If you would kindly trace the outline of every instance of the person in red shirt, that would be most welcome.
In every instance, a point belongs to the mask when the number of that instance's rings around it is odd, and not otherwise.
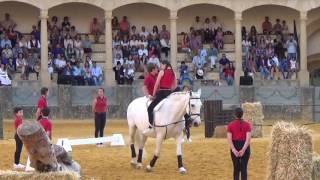
[[[52,137],[52,124],[49,118],[50,110],[47,106],[46,108],[42,109],[41,112],[41,119],[38,121],[43,128],[50,139],[51,141]]]
[[[104,94],[104,90],[103,88],[99,88],[98,91],[98,96],[95,98],[94,99],[92,105],[92,111],[94,112],[95,126],[95,137],[103,137],[104,135],[104,130],[106,123],[107,102],[107,99]],[[102,146],[102,143],[96,145],[99,147]]]
[[[247,178],[247,167],[250,156],[250,150],[251,130],[251,126],[248,122],[243,120],[242,118],[243,114],[243,110],[240,108],[236,108],[235,111],[235,117],[237,118],[230,123],[229,124],[227,128],[227,137],[228,141],[231,151],[231,158],[233,163],[234,169],[233,174],[234,180],[239,180],[239,176],[241,172],[241,180],[246,180]]]
[[[125,36],[129,36],[130,23],[128,22],[127,17],[128,16],[123,16],[123,18],[121,22],[119,23],[120,35],[121,37]]]
[[[148,115],[150,124],[149,128],[145,133],[150,132],[148,131],[152,130],[153,120],[154,116],[153,115],[153,110],[160,101],[161,101],[171,94],[172,91],[177,88],[177,83],[175,75],[171,65],[168,61],[162,61],[161,64],[161,70],[158,75],[157,78],[153,91],[153,93],[151,99],[154,99],[148,108]]]
[[[45,107],[49,107],[48,106],[46,98],[49,94],[49,91],[47,87],[42,87],[40,91],[41,91],[41,95],[38,100],[37,104],[36,119],[39,120],[41,119],[41,113],[42,109],[47,108]]]
[[[147,65],[148,74],[145,78],[144,80],[143,91],[144,95],[148,98],[152,97],[153,96],[153,92],[157,77],[158,71],[158,69],[156,65],[151,63]]]
[[[14,110],[15,119],[14,121],[15,133],[14,137],[16,144],[16,150],[14,156],[14,162],[13,169],[19,170],[20,169],[24,169],[25,167],[25,165],[20,164],[20,157],[23,145],[23,144],[20,138],[17,133],[17,128],[21,125],[23,121],[22,116],[23,118],[23,112],[22,108],[18,107],[15,107]]]

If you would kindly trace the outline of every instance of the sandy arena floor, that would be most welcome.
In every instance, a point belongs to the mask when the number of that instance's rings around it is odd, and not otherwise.
[[[108,147],[98,148],[93,145],[73,147],[72,158],[81,164],[82,170],[82,174],[85,179],[126,179],[130,180],[135,179],[193,179],[228,180],[232,179],[232,166],[230,156],[226,139],[204,139],[204,125],[198,128],[192,128],[192,144],[183,144],[183,156],[184,164],[188,173],[182,176],[177,172],[177,164],[175,150],[175,142],[172,140],[167,140],[162,147],[161,154],[153,173],[146,173],[145,168],[137,170],[130,166],[130,152],[128,146],[122,147]],[[252,154],[249,164],[249,179],[256,180],[265,179],[266,174],[267,158],[266,154],[269,141],[271,127],[264,127],[264,136],[266,137],[252,140],[251,149]],[[68,120],[66,121],[54,121],[53,130],[53,139],[55,144],[57,139],[62,137],[75,138],[83,138],[92,137],[93,133],[93,122],[88,120],[86,121],[74,121]],[[7,170],[12,167],[15,148],[15,143],[13,137],[14,132],[13,127],[13,123],[9,121],[5,121],[4,125],[5,129],[5,140],[0,140],[0,154],[1,158],[0,165],[0,170]],[[128,138],[128,133],[126,121],[109,121],[105,133],[108,135],[115,133],[123,133],[127,142]],[[308,127],[313,130],[314,150],[320,154],[320,124],[315,125],[309,125]],[[151,160],[154,150],[155,144],[153,139],[149,139],[146,146],[146,157],[143,162],[145,166]],[[23,149],[22,158],[22,163],[26,163],[26,153]]]

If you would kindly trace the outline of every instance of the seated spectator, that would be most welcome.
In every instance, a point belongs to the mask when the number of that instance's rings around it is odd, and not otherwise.
[[[59,29],[60,29],[60,25],[58,23],[58,17],[56,16],[52,16],[49,29],[51,31],[56,28]]]
[[[119,28],[119,22],[117,17],[115,16],[114,16],[111,22],[113,34],[118,34]]]
[[[3,50],[6,46],[7,45],[10,47],[8,48],[12,48],[12,45],[10,40],[7,35],[8,34],[5,34],[4,39],[1,40],[1,47]]]
[[[201,50],[198,50],[198,54],[193,57],[192,63],[194,67],[194,72],[197,72],[198,69],[202,69],[203,70],[205,65],[205,61],[201,56]]]
[[[155,24],[152,29],[151,35],[154,36],[158,36],[159,35],[159,31],[157,26]],[[164,24],[163,26],[165,26]],[[160,34],[160,36],[161,36],[161,35]],[[161,37],[160,38],[161,40]]]
[[[74,48],[76,56],[76,59],[80,59],[82,60],[84,53],[83,43],[81,39],[81,36],[80,35],[76,35],[74,42]]]
[[[219,28],[223,29],[222,28],[222,24],[219,22],[218,21],[216,16],[212,16],[211,21],[211,29],[213,33],[213,37],[214,39],[216,35]]]
[[[34,36],[36,40],[40,41],[40,31],[37,29],[36,25],[34,25],[32,26],[32,30],[30,34],[31,35],[33,35]]]
[[[217,48],[220,50],[220,49],[224,49],[224,37],[223,33],[222,28],[218,28],[215,39],[216,39]]]
[[[130,55],[130,51],[128,47],[129,46],[123,46],[122,53],[123,54],[123,58],[124,60],[128,59]]]
[[[225,68],[229,66],[227,65],[230,64],[230,60],[227,58],[225,52],[224,54],[223,52],[222,57],[219,61],[220,75],[222,77],[221,75],[223,74]]]
[[[92,43],[89,38],[89,36],[87,33],[85,36],[85,40],[83,42],[83,49],[85,54],[93,53],[92,52]]]
[[[139,36],[139,35],[136,31],[136,26],[132,26],[131,29],[129,37],[130,35],[130,37],[135,36]]]
[[[13,48],[17,42],[18,36],[20,34],[16,31],[11,27],[10,27],[6,34],[7,34],[8,37],[11,42]]]
[[[27,66],[28,70],[27,79],[28,81],[28,76],[30,72],[35,72],[35,69],[37,64],[39,60],[36,54],[29,53],[26,60],[27,62]]]
[[[5,58],[6,62],[9,58],[13,58],[13,54],[12,49],[8,46],[10,45],[6,44],[5,49],[2,50],[2,60],[4,60]]]
[[[138,51],[138,54],[140,59],[144,56],[148,56],[148,51],[144,45],[141,45]]]
[[[64,39],[64,48],[66,48],[70,45],[72,49],[74,45],[74,42],[71,37],[69,33],[67,34],[66,35]]]
[[[34,68],[34,72],[36,73],[36,77],[38,81],[39,80],[39,76],[41,68],[40,60],[38,60],[35,65]]]
[[[53,80],[53,74],[55,65],[54,62],[53,58],[54,58],[52,54],[52,53],[49,52],[48,55],[48,72],[51,80]]]
[[[290,72],[288,76],[291,80],[292,79],[292,75],[295,74],[295,79],[297,79],[298,64],[296,60],[294,59],[290,59]]]
[[[70,34],[71,38],[72,39],[76,39],[76,37],[78,34],[77,30],[76,30],[75,26],[71,26],[69,34]]]
[[[203,62],[205,62],[206,65],[206,60],[208,55],[207,52],[207,50],[202,46],[204,45],[201,45],[200,50],[200,58],[201,58]]]
[[[263,34],[270,34],[272,31],[272,24],[269,20],[269,17],[267,16],[266,15],[265,20],[262,25]]]
[[[16,65],[17,71],[18,69],[21,73],[21,78],[22,80],[26,80],[27,74],[26,70],[27,71],[28,70],[27,67],[27,62],[25,58],[24,57],[23,53],[19,53],[19,54],[16,60]]]
[[[63,21],[61,25],[62,28],[70,28],[71,24],[69,21],[69,17],[67,16],[66,15],[63,19]]]
[[[152,37],[148,44],[150,50],[153,46],[157,52],[157,53],[159,56],[160,58],[160,54],[161,44],[159,40],[156,36],[152,36]]]
[[[71,61],[71,58],[74,58],[75,60],[75,56],[76,54],[74,48],[69,44],[68,44],[64,52],[65,57],[67,61]]]
[[[61,48],[60,44],[56,44],[56,46],[57,47],[53,48],[52,53],[55,58],[59,55],[64,54],[64,52],[63,48]]]
[[[90,25],[90,30],[91,34],[95,35],[94,36],[94,40],[96,44],[97,42],[98,44],[100,36],[102,33],[101,25],[100,24],[97,19],[98,18],[93,18],[93,20]]]
[[[103,76],[102,70],[101,67],[97,66],[96,62],[93,62],[93,68],[92,66],[91,71],[92,77],[94,81],[94,85],[99,86],[102,84]]]
[[[62,72],[62,71],[66,65],[66,61],[65,60],[61,55],[62,54],[58,54],[55,60],[54,61],[56,69],[56,70],[58,73],[58,74]]]
[[[228,86],[232,86],[234,81],[234,72],[235,70],[233,66],[233,63],[231,63],[227,64],[227,67],[225,68],[223,74],[224,72],[224,80],[227,82]]]
[[[113,56],[114,58],[118,56],[119,55],[121,59],[123,56],[123,52],[120,45],[117,45],[115,49],[113,51]]]
[[[1,22],[1,26],[3,27],[6,32],[7,29],[8,31],[11,26],[14,30],[15,29],[17,25],[14,20],[13,21],[10,17],[10,14],[9,13],[5,13],[5,19]]]
[[[17,43],[16,43],[14,47],[12,49],[13,56],[14,60],[17,58],[19,53],[24,53],[22,48],[18,46],[20,45]]]
[[[125,35],[129,35],[130,24],[129,23],[127,20],[127,16],[123,16],[123,18],[121,22],[119,23],[120,35],[122,37]]]
[[[270,73],[267,67],[263,62],[262,65],[261,63],[259,68],[260,74],[262,79],[268,79],[268,78],[270,74]]]
[[[283,59],[281,63],[280,61],[279,68],[279,69],[282,75],[283,79],[288,79],[290,72],[290,61],[287,59]]]
[[[274,34],[278,35],[279,33],[281,36],[282,32],[282,25],[280,23],[280,19],[276,19],[276,24],[274,24],[273,29]]]
[[[148,48],[149,43],[146,37],[143,36],[141,39],[140,45],[142,45],[146,48]]]
[[[180,76],[179,81],[179,85],[183,85],[183,83],[185,80],[189,81],[189,82],[191,86],[193,84],[192,80],[189,75],[189,72],[188,65],[185,64],[185,61],[182,61],[180,66],[179,68]]]
[[[206,18],[203,26],[204,32],[204,42],[207,43],[211,43],[213,39],[213,31],[211,30],[211,26],[210,19],[208,18]]]
[[[80,63],[78,63],[80,62],[76,63],[76,65],[72,67],[72,78],[73,80],[72,85],[77,85],[81,86],[85,85],[84,77],[83,74],[81,66],[80,68]]]
[[[91,69],[93,65],[93,61],[91,53],[90,55],[89,53],[86,57],[85,63],[88,63],[90,67]]]
[[[215,46],[214,43],[211,43],[210,46],[210,48],[207,53],[208,56],[210,61],[210,67],[212,71],[215,67],[216,69],[216,61],[218,58],[218,54],[219,54],[218,50]]]
[[[130,85],[133,83],[135,70],[134,62],[132,58],[130,59],[127,61],[126,60],[124,72],[125,82]]]
[[[151,46],[151,47],[148,53],[149,57],[149,58],[153,55],[159,56],[160,54],[157,50],[155,46]]]
[[[40,52],[40,48],[41,48],[39,40],[36,40],[34,36],[32,35],[31,34],[31,38],[28,42],[28,44],[27,48],[28,46],[28,51],[30,52],[39,54]]]
[[[297,51],[297,42],[298,41],[294,40],[293,35],[290,35],[290,39],[288,40],[286,44],[287,46],[288,59],[296,59],[297,55],[296,57]]]
[[[162,25],[162,29],[160,33],[160,41],[162,48],[161,47],[162,52],[164,52],[166,56],[167,58],[168,56],[168,52],[170,49],[169,45],[170,37],[170,32],[166,29],[166,25]]]
[[[124,63],[123,57],[122,59],[120,55],[121,54],[117,54],[113,61],[113,66],[116,66],[119,61],[122,66]]]
[[[129,43],[130,47],[137,46],[139,45],[139,41],[137,40],[135,35],[134,34],[131,38],[131,39]]]
[[[134,59],[139,59],[138,52],[138,50],[136,46],[132,46],[130,51],[130,55],[133,56]]]
[[[13,79],[13,76],[16,71],[16,65],[13,59],[14,58],[9,58],[8,63],[6,66],[7,72],[10,79]]]
[[[72,84],[72,67],[70,63],[71,62],[67,62],[65,67],[63,68],[61,78],[57,81],[59,81],[58,84]]]
[[[25,38],[24,36],[21,36],[19,39],[17,44],[19,44],[19,46],[22,50],[24,54],[27,54],[28,50],[28,42]]]
[[[119,45],[123,47],[127,47],[125,46],[129,47],[130,45],[130,41],[128,40],[128,36],[124,36],[123,39],[124,40],[121,40]],[[116,38],[118,38],[120,40],[119,36],[116,36]]]
[[[156,65],[157,68],[160,69],[160,61],[156,54],[155,54],[151,55],[151,56],[148,60],[147,64],[153,63],[152,64]]]
[[[86,84],[90,86],[94,85],[94,81],[92,77],[91,69],[89,63],[85,62],[87,63],[84,63],[83,71],[84,75],[84,80]]]
[[[0,86],[11,86],[11,80],[8,75],[6,68],[7,67],[3,64],[1,64],[0,69]]]
[[[113,69],[115,73],[115,79],[117,82],[117,84],[124,84],[124,68],[122,64],[120,63],[122,62],[117,61],[116,64],[115,68],[114,66]]]
[[[190,45],[189,46],[193,54],[197,54],[197,53],[199,49],[202,44],[200,40],[199,42],[199,39],[196,38],[196,33],[192,33],[191,35],[191,39],[189,41]]]
[[[279,61],[277,57],[278,56],[274,56],[274,57],[271,58],[271,56],[268,60],[268,68],[270,71],[270,75],[271,75],[270,79],[277,79],[277,80],[279,79],[278,74]]]
[[[149,36],[149,32],[147,32],[145,27],[143,25],[141,28],[141,32],[139,34],[140,37],[144,37],[143,36],[147,38]]]

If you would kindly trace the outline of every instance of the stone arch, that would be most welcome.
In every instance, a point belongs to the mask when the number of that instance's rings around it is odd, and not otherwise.
[[[177,11],[179,11],[183,9],[184,8],[191,6],[205,4],[220,6],[229,10],[234,11],[233,5],[235,4],[230,1],[226,1],[214,0],[210,1],[206,0],[199,0],[195,1],[179,1],[179,2],[176,7]]]
[[[121,7],[128,5],[135,4],[149,4],[159,6],[168,10],[170,10],[170,7],[169,6],[173,5],[169,3],[164,2],[166,1],[160,0],[155,0],[157,1],[151,0],[134,0],[120,1],[116,1],[118,0],[114,1],[113,2],[112,10],[114,10]],[[172,1],[171,3],[173,3]]]
[[[66,4],[75,3],[81,3],[91,5],[104,10],[105,8],[104,9],[105,5],[105,2],[102,0],[89,0],[91,1],[87,0],[56,0],[49,3],[48,2],[48,6],[47,8],[49,9],[54,8],[58,6],[61,6]]]
[[[23,0],[0,0],[0,3],[5,2],[10,2],[23,3],[34,7],[40,9],[42,8],[41,3],[35,2],[37,1]]]
[[[265,1],[255,1],[255,3],[245,3],[243,7],[242,11],[247,11],[254,8],[261,6],[267,5],[276,6],[280,6],[292,9],[298,11],[300,11],[298,1],[293,2],[283,1],[263,0]]]

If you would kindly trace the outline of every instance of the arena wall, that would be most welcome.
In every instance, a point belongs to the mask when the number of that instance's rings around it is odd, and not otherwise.
[[[320,121],[317,108],[320,104],[320,98],[319,96],[320,88],[308,87],[310,88],[300,88],[284,86],[270,87],[271,86],[251,87],[240,87],[240,89],[233,87],[222,87],[204,86],[196,82],[194,91],[201,87],[203,100],[223,100],[223,105],[225,109],[232,109],[244,102],[249,102],[260,101],[264,108],[264,114],[266,119],[273,119],[295,120],[299,119],[307,120]],[[53,119],[81,119],[92,118],[91,105],[92,100],[96,93],[97,87],[56,86],[50,88],[49,92],[48,103],[52,111],[52,115]],[[25,110],[24,114],[25,118],[33,118],[35,114],[35,105],[40,94],[38,86],[25,86],[23,87],[4,87],[0,88],[0,103],[4,118],[12,119],[12,110],[14,106],[22,106]],[[126,86],[106,87],[105,91],[108,98],[109,109],[108,118],[126,118],[126,110],[128,105],[134,98],[142,96],[141,87],[139,83],[133,86]]]

